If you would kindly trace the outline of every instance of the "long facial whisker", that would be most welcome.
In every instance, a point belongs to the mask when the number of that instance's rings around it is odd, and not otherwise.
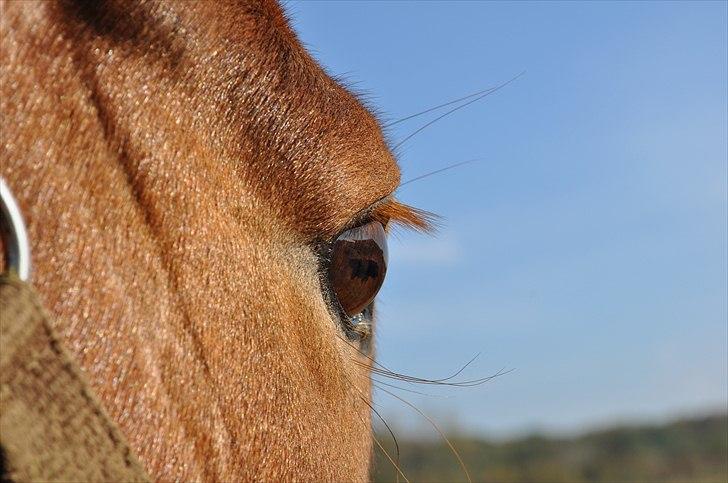
[[[408,479],[403,472],[397,463],[394,462],[394,461],[384,448],[382,444],[378,440],[376,437],[373,437],[373,440],[388,459],[396,470],[397,477],[397,481],[399,481],[399,475],[401,475],[404,480],[408,483],[410,483]]]
[[[423,115],[440,109],[472,98],[493,90],[496,87],[490,87],[475,92],[460,98],[438,105],[416,113],[406,116],[397,120],[389,122],[383,125],[383,128],[387,128],[392,126],[406,121]]]
[[[372,363],[372,367],[355,360],[356,364],[362,366],[371,371],[384,376],[406,382],[425,384],[435,384],[459,386],[468,386],[481,384],[510,371],[503,372],[503,369],[494,375],[483,378],[453,383],[448,382],[459,375],[479,357],[481,353],[478,353],[453,374],[447,377],[439,379],[427,379],[401,374],[391,370],[379,362],[350,343],[340,335],[337,334],[338,337],[363,357]]]
[[[438,380],[429,380],[381,370],[376,368],[371,368],[367,365],[354,362],[365,370],[370,370],[375,374],[384,377],[397,380],[403,382],[415,384],[425,384],[458,387],[471,387],[481,385],[495,378],[506,374],[513,371],[513,369],[507,371],[504,369],[499,370],[496,374],[478,379],[454,382],[449,382]]]
[[[369,355],[353,345],[348,341],[340,335],[336,334],[340,339],[346,343],[360,355],[369,361],[373,365],[372,370],[382,371],[387,373],[396,374],[394,371],[392,371]],[[357,362],[357,363],[366,367],[370,367],[368,365]],[[473,361],[471,360],[468,364]]]
[[[396,373],[386,368],[342,337],[337,334],[340,339],[362,356],[370,361],[371,365],[354,360],[354,364],[381,376],[397,379],[408,383],[433,384],[461,387],[466,387],[482,384],[495,378],[513,371],[513,369],[506,371],[504,367],[494,375],[470,381],[458,382],[446,382],[458,375],[480,356],[479,352],[456,372],[447,378],[432,380],[423,379]],[[433,420],[413,404],[383,387],[385,385],[402,390],[407,390],[381,381],[377,381],[372,378],[373,387],[404,403],[414,410],[430,423],[447,444],[457,459],[469,482],[473,483],[466,466],[459,453],[451,442]],[[379,413],[369,401],[361,395],[361,391],[349,381],[353,388],[358,392],[361,399],[384,423],[394,440],[397,453],[397,462],[394,461],[381,444],[374,436],[374,441],[397,470],[397,481],[400,475],[409,482],[399,466],[399,445],[390,427]]]
[[[440,395],[421,392],[405,388],[389,383],[380,380],[376,380],[372,378],[374,386],[377,387],[377,385],[382,385],[398,390],[419,395],[436,398],[446,398],[447,396]]]
[[[400,473],[405,480],[407,479],[401,469],[400,464],[400,449],[398,441],[393,431],[387,422],[375,408],[373,402],[371,403],[364,398],[361,394],[360,397],[363,401],[371,410],[382,422],[386,428],[390,435],[393,441],[395,446],[396,458],[396,464],[393,460],[392,463],[397,471],[396,475],[397,483],[399,480]],[[391,457],[387,454],[387,456],[391,462]],[[380,444],[380,449],[384,450]]]
[[[460,105],[449,110],[432,120],[426,123],[397,143],[393,148],[395,150],[404,143],[436,122],[448,116],[461,109],[478,101],[503,88],[523,75],[526,71],[523,71],[516,76],[494,88]]]
[[[375,442],[396,470],[396,477],[397,483],[399,483],[399,476],[401,475],[407,483],[409,483],[409,481],[399,466],[400,458],[400,450],[397,438],[388,423],[374,407],[373,402],[368,400],[368,399],[362,392],[359,387],[354,384],[349,377],[345,376],[345,378],[350,387],[356,391],[357,395],[383,423],[392,437],[395,446],[396,454],[396,463],[375,436],[371,436]],[[362,417],[362,421],[365,425],[366,423]]]
[[[509,372],[502,369],[493,375],[478,379],[454,382],[448,382],[459,375],[466,368],[479,357],[479,353],[472,358],[457,371],[453,374],[445,378],[437,379],[427,379],[401,374],[391,370],[360,351],[357,351],[372,362],[373,367],[356,361],[355,362],[376,374],[393,379],[410,383],[442,385],[460,387],[466,387],[479,385],[489,381],[494,378]]]
[[[373,435],[373,440],[396,470],[396,481],[399,483],[399,476],[401,475],[407,483],[410,483],[400,466],[400,450],[398,442],[393,431],[387,422],[375,408],[373,401],[371,402],[364,396],[359,388],[346,376],[345,377],[348,383],[357,393],[358,397],[371,409],[382,422],[390,434],[395,445],[396,455],[396,462],[392,458],[377,438]],[[459,455],[447,438],[439,429],[432,420],[418,409],[408,402],[384,388],[379,386],[379,384],[387,384],[380,381],[373,381],[373,386],[377,389],[382,391],[404,402],[416,410],[431,423],[436,430],[446,441],[461,463],[470,483],[473,483]],[[361,355],[365,357],[374,364],[379,364],[374,359],[366,354],[338,334],[339,338]],[[451,377],[455,377],[457,375],[476,359],[481,354],[477,353],[470,361]],[[369,366],[356,361],[357,366]]]
[[[387,390],[379,388],[384,392],[404,403],[414,410],[430,423],[447,444],[456,457],[468,480],[468,482],[472,483],[472,480],[466,466],[459,453],[449,439],[445,435],[444,433],[433,420],[413,404],[397,395]]]
[[[396,378],[404,381],[434,384],[468,384],[482,380],[478,379],[470,381],[466,381],[447,383],[461,373],[467,365],[467,364],[454,374],[445,378],[437,379],[427,379],[399,373],[395,371],[392,371],[386,368],[372,367],[372,372],[383,375]]]
[[[514,369],[506,370],[502,368],[496,373],[492,375],[477,379],[453,382],[449,382],[461,373],[480,356],[480,352],[474,356],[465,364],[453,374],[447,377],[439,379],[427,379],[398,373],[389,369],[356,347],[340,335],[336,334],[339,338],[360,355],[369,361],[371,365],[354,360],[355,365],[380,376],[408,383],[417,384],[427,384],[458,387],[471,387],[481,385],[497,377],[510,373]]]

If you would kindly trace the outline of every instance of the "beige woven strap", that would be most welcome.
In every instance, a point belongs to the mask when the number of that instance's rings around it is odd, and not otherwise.
[[[4,458],[5,473],[0,478],[17,481],[150,481],[118,429],[107,415],[74,361],[63,347],[31,287],[14,277],[0,275],[0,445]]]

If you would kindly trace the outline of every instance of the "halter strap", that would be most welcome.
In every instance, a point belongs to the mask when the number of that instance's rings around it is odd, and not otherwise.
[[[17,203],[5,181],[0,176],[0,237],[3,243],[5,260],[7,271],[15,273],[21,281],[29,281],[31,269],[30,249],[25,225]]]

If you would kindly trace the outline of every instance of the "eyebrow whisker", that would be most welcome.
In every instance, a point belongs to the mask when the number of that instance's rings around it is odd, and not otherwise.
[[[458,162],[442,168],[429,172],[425,174],[414,177],[403,182],[399,184],[398,190],[404,186],[411,183],[428,177],[436,174],[468,164],[481,161],[484,159],[482,158],[474,158],[459,162]]]
[[[525,74],[525,71],[523,71],[507,81],[464,103],[449,110],[433,119],[414,131],[396,144],[393,148],[394,151],[407,141],[427,128],[436,122],[465,107],[478,101],[503,88]]]
[[[475,92],[460,98],[450,101],[407,116],[394,121],[389,122],[381,126],[386,129],[387,128],[406,121],[420,116],[440,109],[472,98],[491,91],[497,87],[490,87]]]

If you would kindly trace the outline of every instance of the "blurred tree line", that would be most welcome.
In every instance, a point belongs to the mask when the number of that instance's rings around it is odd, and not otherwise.
[[[724,414],[684,420],[660,426],[617,427],[588,433],[575,438],[553,438],[536,435],[507,442],[494,442],[466,437],[448,436],[462,458],[474,481],[499,483],[522,482],[534,483],[571,482],[611,482],[728,483],[728,416]],[[444,441],[398,438],[400,450],[400,468],[411,482],[454,482],[467,480],[454,454]],[[381,482],[395,481],[395,469],[376,444],[372,481]],[[389,433],[379,433],[377,438],[394,460],[396,452]]]

